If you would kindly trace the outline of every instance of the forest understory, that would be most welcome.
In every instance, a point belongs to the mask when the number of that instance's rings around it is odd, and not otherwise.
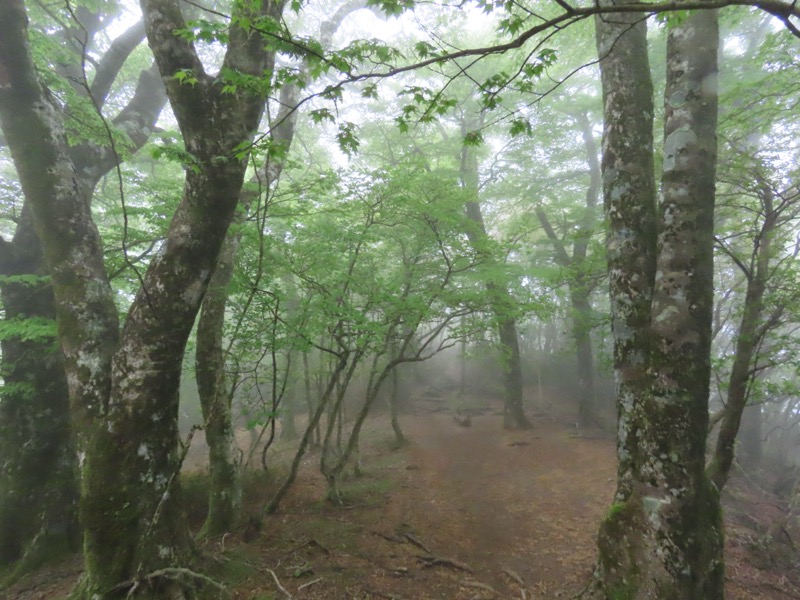
[[[471,401],[470,426],[465,427],[435,398],[420,394],[401,419],[409,444],[396,448],[386,414],[372,416],[362,438],[362,474],[349,477],[341,488],[341,505],[325,500],[326,484],[318,469],[318,452],[307,454],[300,475],[278,512],[257,525],[261,509],[281,482],[295,445],[281,442],[271,452],[271,471],[246,474],[243,523],[235,533],[203,542],[200,548],[209,561],[208,572],[227,589],[207,592],[213,597],[241,600],[303,599],[312,600],[465,600],[574,598],[588,582],[596,556],[596,535],[599,523],[612,500],[615,482],[615,449],[612,434],[599,430],[577,430],[570,418],[574,407],[553,402],[532,412],[535,426],[531,431],[504,431],[500,401]],[[766,542],[768,533],[787,511],[786,501],[768,490],[776,483],[765,476],[757,481],[737,470],[723,496],[726,530],[726,596],[731,600],[800,599],[799,531],[772,531],[772,541]],[[80,558],[75,557],[27,576],[0,595],[9,600],[65,599],[81,574]],[[205,444],[197,435],[185,465],[186,505],[193,528],[200,529],[206,510]]]

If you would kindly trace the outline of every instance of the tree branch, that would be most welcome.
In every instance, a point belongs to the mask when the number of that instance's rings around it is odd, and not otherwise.
[[[90,89],[90,93],[99,107],[103,106],[113,83],[116,79],[122,67],[135,48],[141,43],[145,36],[144,24],[143,20],[139,20],[132,26],[115,39],[98,64]]]

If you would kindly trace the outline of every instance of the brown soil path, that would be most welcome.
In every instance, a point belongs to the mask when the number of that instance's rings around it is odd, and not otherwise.
[[[289,597],[277,586],[275,577],[294,600],[434,600],[569,599],[587,583],[593,565],[597,527],[612,499],[615,473],[614,441],[600,435],[579,438],[570,426],[541,415],[530,432],[506,432],[498,415],[473,416],[471,427],[460,427],[450,415],[419,408],[419,413],[401,418],[410,444],[400,451],[389,449],[387,417],[376,414],[362,437],[365,475],[342,483],[344,506],[323,501],[325,483],[318,471],[318,455],[307,455],[297,481],[277,514],[268,518],[259,533],[245,527],[236,534],[206,542],[205,552],[216,556],[224,571],[211,574],[227,583],[233,600],[272,600]],[[782,600],[800,597],[792,571],[776,569],[774,563],[757,566],[751,546],[759,531],[779,517],[778,507],[753,529],[746,527],[741,515],[761,516],[774,501],[737,486],[726,498],[728,600]],[[49,568],[1,593],[0,598],[35,600],[64,598],[79,574],[80,566],[73,560],[60,567]],[[251,487],[245,513],[254,516],[273,492],[278,478],[265,482],[262,477]],[[201,490],[192,500],[201,522],[205,503]],[[276,450],[276,458],[292,454],[289,446]]]
[[[567,429],[543,421],[533,430],[525,432],[505,432],[499,415],[473,418],[471,427],[458,427],[449,416],[432,415],[408,420],[406,426],[409,437],[415,441],[410,451],[411,465],[418,467],[418,476],[407,497],[397,501],[406,512],[407,522],[419,537],[434,548],[446,548],[452,557],[473,567],[478,578],[499,590],[507,590],[512,582],[504,570],[516,573],[540,598],[559,597],[568,591],[575,592],[584,584],[593,564],[595,538],[598,524],[612,497],[614,486],[614,446],[611,440],[574,438]]]

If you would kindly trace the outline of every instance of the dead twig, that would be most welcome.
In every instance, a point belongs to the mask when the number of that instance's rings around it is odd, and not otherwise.
[[[481,582],[465,580],[461,582],[462,586],[479,589],[490,593],[496,595],[500,595],[500,593],[489,585]]]
[[[297,591],[299,592],[306,588],[310,587],[324,580],[323,579],[322,577],[316,579],[299,586]]]
[[[269,572],[273,579],[276,585],[283,594],[290,600],[292,600],[292,595],[283,587],[276,574],[273,570],[267,568],[267,572]]]
[[[526,586],[525,582],[519,574],[509,568],[501,568],[502,573],[508,577],[522,588],[525,588]]]
[[[205,575],[182,567],[169,567],[156,570],[141,576],[135,579],[124,582],[108,591],[111,592],[128,588],[126,598],[133,598],[141,585],[145,582],[155,581],[159,579],[169,579],[174,581],[195,580],[215,588],[221,592],[225,598],[230,598],[230,593],[226,587],[220,583]]]

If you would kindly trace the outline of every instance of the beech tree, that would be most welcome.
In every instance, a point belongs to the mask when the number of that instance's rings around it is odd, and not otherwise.
[[[614,368],[617,381],[618,433],[618,470],[615,500],[599,531],[599,555],[595,591],[602,598],[723,598],[722,524],[718,492],[705,476],[705,445],[708,420],[713,272],[717,99],[716,89],[718,29],[715,11],[693,12],[668,28],[662,199],[656,203],[653,161],[653,93],[647,50],[645,19],[635,14],[596,17],[597,43],[602,75],[605,120],[602,163],[614,345]]]
[[[66,549],[78,547],[80,537],[77,522],[78,479],[76,450],[71,438],[67,381],[55,338],[55,304],[42,249],[35,231],[30,197],[25,196],[12,240],[0,240],[0,264],[4,278],[0,286],[5,316],[2,355],[4,383],[0,416],[0,564],[16,561],[19,573]],[[146,142],[167,99],[154,66],[140,72],[134,89],[121,95],[128,100],[119,108],[120,90],[111,90],[130,76],[125,73],[126,61],[144,39],[143,22],[137,21],[105,47],[101,45],[103,14],[79,6],[71,16],[65,13],[68,25],[60,25],[52,39],[40,40],[56,74],[50,77],[67,101],[63,112],[73,116],[64,123],[73,141],[66,150],[75,171],[75,184],[83,202],[90,205],[97,182]],[[82,66],[96,54],[94,72],[90,83]],[[108,146],[108,136],[112,131],[116,145]],[[7,142],[13,146],[18,140],[9,135]]]
[[[53,282],[58,328],[70,393],[72,425],[77,436],[82,480],[81,517],[84,533],[85,574],[80,594],[86,597],[120,597],[140,588],[152,595],[163,595],[180,585],[163,568],[191,562],[188,535],[181,515],[177,437],[178,388],[184,347],[238,201],[247,163],[245,150],[259,122],[264,104],[263,92],[251,88],[230,94],[221,78],[208,75],[191,41],[176,34],[187,29],[177,1],[142,2],[146,32],[193,164],[187,171],[184,193],[159,256],[150,263],[121,331],[102,255],[102,242],[77,178],[64,131],[62,110],[39,79],[31,56],[26,9],[20,0],[0,4],[0,118]],[[269,24],[279,17],[283,5],[266,2],[255,7],[237,3],[231,23],[222,73],[236,78],[259,77],[272,69],[267,42],[250,27],[253,22]]]

